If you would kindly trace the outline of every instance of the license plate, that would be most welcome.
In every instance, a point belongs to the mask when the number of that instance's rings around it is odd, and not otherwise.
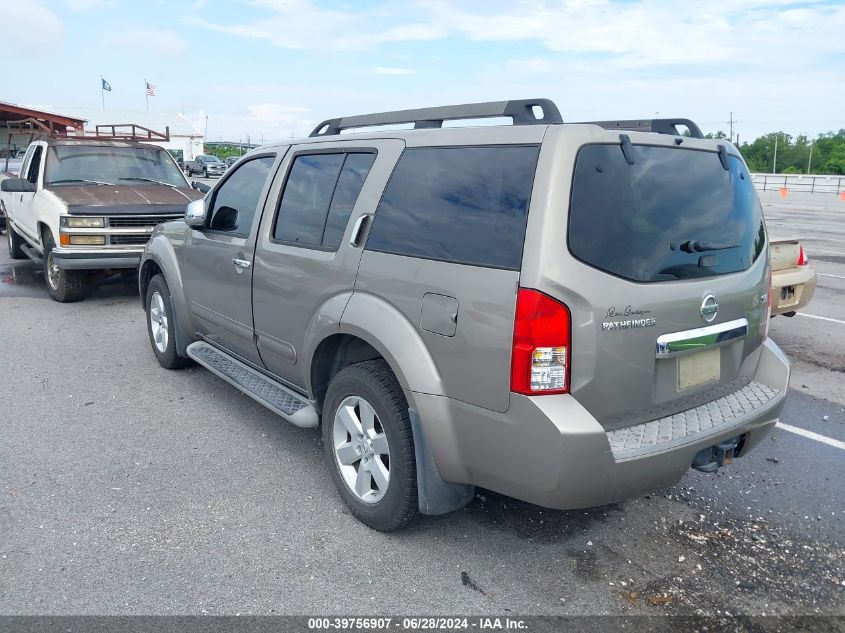
[[[721,349],[706,350],[678,357],[678,389],[681,391],[713,382],[718,381],[720,377],[720,367]]]
[[[795,286],[786,286],[781,289],[781,301],[790,301],[794,299],[795,293]]]

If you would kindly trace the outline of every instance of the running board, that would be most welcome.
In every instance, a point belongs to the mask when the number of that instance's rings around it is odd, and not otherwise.
[[[22,244],[20,248],[23,253],[30,259],[37,264],[42,265],[43,263],[43,259],[42,254],[37,252],[33,247],[28,244]]]
[[[318,426],[318,416],[316,410],[307,399],[206,342],[198,340],[187,347],[188,356],[237,388],[245,394],[293,424],[305,428],[314,428]]]

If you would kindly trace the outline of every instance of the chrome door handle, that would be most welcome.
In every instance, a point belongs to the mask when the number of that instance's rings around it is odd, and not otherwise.
[[[354,226],[350,237],[349,244],[354,247],[358,246],[359,244],[360,235],[366,219],[369,217],[367,214],[363,214],[356,221]]]
[[[243,269],[247,269],[251,267],[251,261],[235,258],[233,258],[232,263],[237,267]]]

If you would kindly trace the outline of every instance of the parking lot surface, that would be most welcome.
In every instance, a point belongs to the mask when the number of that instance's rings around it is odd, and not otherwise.
[[[348,515],[324,466],[319,431],[294,428],[201,367],[172,372],[160,369],[151,351],[133,276],[114,276],[80,304],[59,304],[49,300],[37,265],[0,256],[0,411],[0,613],[7,614],[666,614],[845,614],[845,535],[842,494],[845,459],[845,203],[810,209],[764,197],[770,234],[799,235],[819,274],[817,294],[803,315],[772,320],[771,335],[793,360],[791,394],[781,421],[792,429],[777,428],[756,451],[713,476],[691,470],[676,486],[611,506],[579,511],[550,511],[480,489],[471,505],[451,515],[424,518],[404,532],[381,535]]]

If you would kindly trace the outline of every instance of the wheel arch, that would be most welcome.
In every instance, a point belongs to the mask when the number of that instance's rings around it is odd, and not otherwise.
[[[320,404],[328,381],[345,361],[359,362],[379,356],[386,361],[405,391],[444,394],[442,381],[438,368],[416,328],[403,314],[383,299],[368,293],[355,292],[349,299],[338,325],[313,346],[314,351],[308,355],[309,363],[307,374],[309,381],[309,391]]]
[[[162,232],[156,232],[151,238],[147,245],[139,266],[139,297],[141,301],[142,307],[146,308],[146,294],[150,282],[156,274],[161,274],[164,278],[171,295],[171,305],[175,316],[179,356],[186,356],[185,348],[193,339],[192,335],[196,330],[191,319],[191,315],[181,276],[181,269],[176,251],[167,235]]]

